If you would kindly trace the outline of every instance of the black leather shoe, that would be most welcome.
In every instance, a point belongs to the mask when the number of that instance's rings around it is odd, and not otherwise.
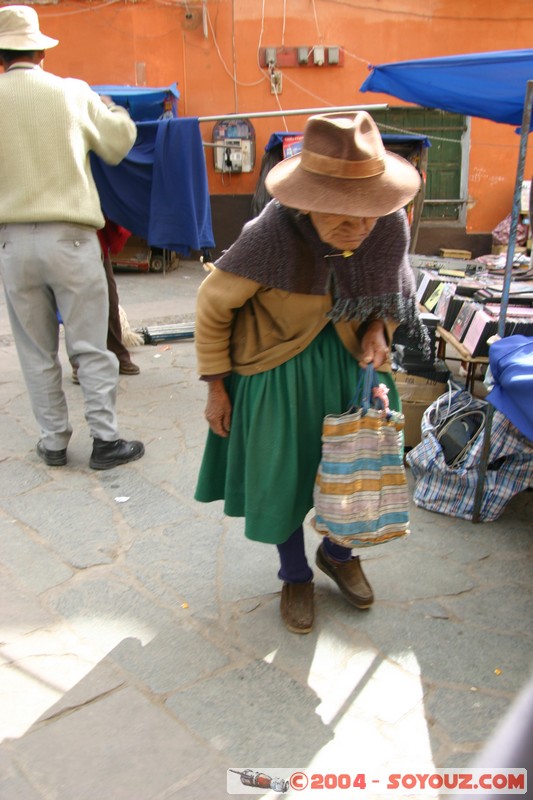
[[[93,443],[93,448],[89,464],[92,469],[106,470],[141,458],[145,451],[143,443],[139,441],[127,441],[120,439],[109,442],[94,438]]]
[[[65,466],[67,462],[67,449],[55,450],[49,450],[39,441],[36,448],[36,451],[39,457],[49,466]]]

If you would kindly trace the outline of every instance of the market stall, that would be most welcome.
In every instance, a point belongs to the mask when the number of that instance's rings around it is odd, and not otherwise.
[[[143,87],[93,86],[99,93],[109,95],[115,102],[128,108],[137,125],[138,134],[134,145],[127,157],[118,166],[110,166],[92,153],[91,163],[103,210],[107,217],[146,241],[150,247],[178,253],[188,256],[192,250],[201,251],[214,247],[206,166],[198,118],[176,118],[176,111],[171,109],[179,95],[175,86],[153,90]]]
[[[531,129],[531,115],[533,100],[533,50],[517,50],[481,53],[401,62],[371,67],[370,75],[360,87],[361,92],[371,91],[389,94],[420,105],[483,118],[520,127],[520,143],[510,231],[498,334],[504,338],[507,307],[518,221],[528,134]],[[493,410],[493,406],[489,403],[484,435],[484,444],[480,462],[473,521],[479,521],[485,479],[488,467]]]

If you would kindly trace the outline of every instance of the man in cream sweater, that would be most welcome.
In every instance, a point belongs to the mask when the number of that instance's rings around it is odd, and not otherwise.
[[[89,154],[91,150],[109,164],[118,164],[128,153],[136,139],[136,127],[125,109],[115,106],[109,97],[99,97],[84,81],[60,78],[41,69],[45,51],[59,42],[41,33],[37,13],[32,7],[12,5],[0,8],[0,63],[5,71],[0,77],[0,264],[10,321],[33,411],[41,432],[36,454],[50,466],[63,466],[67,461],[67,447],[72,433],[58,356],[59,333],[58,312],[63,323],[68,356],[79,364],[78,375],[84,399],[86,418],[93,444],[89,465],[94,469],[108,469],[142,457],[145,448],[141,442],[120,439],[116,411],[118,360],[106,347],[108,320],[108,293],[97,231],[105,225],[98,194],[91,172]]]

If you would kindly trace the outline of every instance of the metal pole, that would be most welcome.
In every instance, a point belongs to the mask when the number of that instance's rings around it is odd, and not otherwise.
[[[531,117],[533,98],[533,80],[528,80],[521,130],[519,157],[516,177],[511,222],[507,252],[506,264],[501,303],[498,332],[500,337],[504,337],[506,316],[512,273],[512,266],[514,255],[520,207],[520,199],[523,179],[528,137],[530,130]]]
[[[499,336],[503,338],[505,334],[506,318],[512,271],[520,205],[520,200],[527,146],[527,140],[530,130],[531,116],[533,101],[533,81],[528,81],[522,121],[519,156],[516,178],[509,238],[499,320],[498,331]],[[489,401],[487,408],[487,415],[485,425],[483,443],[478,470],[478,477],[475,494],[472,521],[477,524],[480,520],[480,514],[482,505],[484,485],[490,452],[490,441],[494,409]]]
[[[225,114],[198,117],[198,122],[210,122],[224,120],[237,120],[245,118],[260,118],[279,117],[301,115],[307,115],[327,113],[333,113],[352,112],[362,110],[372,111],[373,110],[385,110],[389,108],[388,104],[377,104],[373,105],[356,105],[350,106],[328,107],[281,110],[265,112],[257,112],[223,115]]]

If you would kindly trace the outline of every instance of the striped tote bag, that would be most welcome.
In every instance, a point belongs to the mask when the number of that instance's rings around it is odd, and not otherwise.
[[[350,409],[342,415],[328,415],[324,417],[322,431],[322,454],[314,486],[315,516],[312,523],[318,532],[325,534],[332,540],[346,547],[360,547],[381,544],[409,534],[409,494],[403,459],[403,439],[404,415],[389,409],[386,396],[375,384],[375,373],[371,366],[364,371],[362,390],[358,391]],[[361,404],[357,405],[357,394],[361,395]]]

